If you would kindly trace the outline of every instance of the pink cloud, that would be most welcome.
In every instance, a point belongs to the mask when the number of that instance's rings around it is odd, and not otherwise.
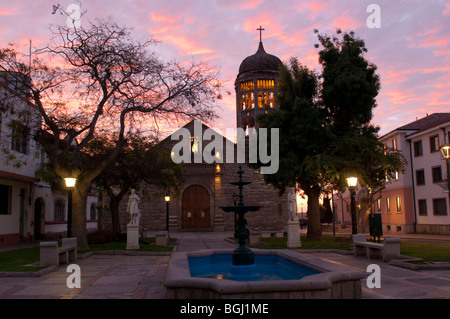
[[[445,10],[444,8],[443,14],[446,16],[450,16],[450,4],[448,1],[446,4]]]
[[[390,89],[389,91],[385,93],[391,103],[395,105],[407,104],[408,103],[420,101],[422,100],[422,97],[416,96],[418,95],[411,94],[399,89]]]
[[[332,23],[332,26],[336,28],[340,28],[341,30],[346,31],[354,30],[362,26],[361,22],[357,20],[354,17],[350,16],[345,16],[343,15],[339,17],[334,19]]]
[[[8,10],[2,9],[0,11],[0,16],[11,15],[13,15],[13,12]]]
[[[174,45],[179,49],[181,54],[187,55],[210,54],[216,52],[213,49],[203,46],[197,44],[192,38],[175,34],[164,34],[164,41],[169,42]]]
[[[415,70],[411,70],[407,69],[409,70],[396,71],[392,70],[388,70],[381,75],[381,80],[383,85],[388,85],[396,83],[400,83],[405,82],[408,78],[408,76],[416,72]]]
[[[151,12],[150,15],[151,20],[156,23],[167,23],[172,24],[180,20],[181,16],[180,15],[176,16],[171,16],[160,13],[155,12]]]
[[[437,91],[433,91],[428,94],[426,98],[427,102],[426,103],[427,106],[444,106],[448,108],[450,108],[450,95],[447,89],[445,90]]]

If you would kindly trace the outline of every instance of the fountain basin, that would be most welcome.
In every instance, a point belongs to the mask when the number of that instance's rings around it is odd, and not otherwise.
[[[320,273],[318,270],[291,261],[279,255],[273,254],[263,254],[255,255],[255,263],[252,265],[232,265],[232,255],[228,254],[213,254],[205,256],[188,257],[190,272],[192,277],[215,278],[220,279],[240,281],[257,281],[280,280],[285,280],[302,279],[303,277]]]
[[[316,299],[362,298],[361,279],[366,277],[367,273],[358,271],[336,270],[331,271],[325,268],[323,262],[308,255],[288,250],[258,250],[254,249],[255,261],[262,256],[271,256],[267,258],[282,258],[311,270],[316,273],[307,275],[300,279],[276,279],[243,281],[218,279],[217,274],[214,278],[196,277],[195,270],[192,275],[188,259],[201,257],[214,258],[221,255],[231,255],[233,250],[205,250],[194,252],[178,252],[172,253],[164,283],[167,290],[167,297],[175,299],[220,299],[225,298],[246,299],[261,298],[280,299]]]

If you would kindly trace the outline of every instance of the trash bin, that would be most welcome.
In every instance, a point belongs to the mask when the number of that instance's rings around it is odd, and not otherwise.
[[[381,214],[369,214],[369,226],[370,236],[372,236],[375,243],[375,237],[378,237],[378,241],[380,241],[380,238],[383,234],[382,227],[382,223]]]

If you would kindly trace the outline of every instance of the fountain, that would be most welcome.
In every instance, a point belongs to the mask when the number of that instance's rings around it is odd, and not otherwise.
[[[240,164],[238,173],[239,175],[239,181],[230,183],[239,187],[239,203],[235,206],[219,207],[226,212],[230,212],[238,214],[237,227],[234,236],[238,239],[239,247],[233,251],[232,258],[231,274],[230,279],[238,277],[242,280],[246,278],[253,279],[257,278],[258,274],[255,271],[254,253],[246,246],[247,241],[249,238],[249,232],[246,226],[247,222],[244,215],[248,212],[254,212],[259,210],[262,206],[245,206],[243,199],[243,186],[251,184],[251,182],[244,182],[242,179],[243,170]]]
[[[219,207],[224,211],[238,214],[237,225],[234,236],[238,239],[239,247],[234,250],[202,250],[194,252],[177,252],[172,254],[164,282],[168,298],[184,299],[207,298],[284,298],[306,299],[313,298],[362,298],[361,280],[368,274],[357,271],[349,271],[343,267],[327,263],[319,259],[291,250],[257,250],[253,251],[246,246],[249,234],[246,224],[245,213],[258,211],[262,206],[245,206],[243,199],[243,186],[252,183],[242,181],[243,167],[239,166],[239,181],[230,183],[239,187],[239,203],[235,206]]]

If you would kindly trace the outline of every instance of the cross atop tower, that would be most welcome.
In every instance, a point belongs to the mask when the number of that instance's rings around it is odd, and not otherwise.
[[[257,30],[260,31],[260,42],[262,42],[262,31],[265,30],[265,29],[260,26]]]

